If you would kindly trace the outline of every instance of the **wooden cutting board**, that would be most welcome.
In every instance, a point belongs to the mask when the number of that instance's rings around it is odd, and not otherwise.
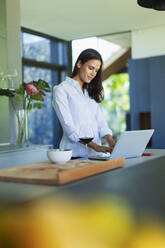
[[[13,182],[30,183],[41,184],[58,185],[62,185],[74,181],[87,177],[111,170],[117,168],[122,167],[125,163],[125,158],[119,158],[112,160],[104,161],[78,160],[71,160],[65,164],[62,165],[49,162],[50,161],[39,162],[20,166],[16,166],[0,170],[0,180],[3,181]]]

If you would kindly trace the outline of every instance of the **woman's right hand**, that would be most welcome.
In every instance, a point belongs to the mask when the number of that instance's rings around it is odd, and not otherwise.
[[[92,141],[89,143],[88,142],[88,146],[93,149],[97,152],[101,152],[105,153],[109,152],[107,153],[111,153],[111,151],[112,149],[110,147],[98,145]]]

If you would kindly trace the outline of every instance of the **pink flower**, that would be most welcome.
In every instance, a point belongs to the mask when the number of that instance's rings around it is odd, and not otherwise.
[[[43,90],[40,90],[41,95],[43,99],[47,96],[45,95]]]
[[[31,82],[29,83],[27,83],[26,86],[26,90],[27,94],[31,95],[35,95],[39,93],[40,91],[35,83]]]

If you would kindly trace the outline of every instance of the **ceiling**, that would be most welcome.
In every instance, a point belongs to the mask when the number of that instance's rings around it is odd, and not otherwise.
[[[131,39],[130,32],[132,30],[141,29],[163,25],[165,25],[165,11],[157,11],[152,9],[148,9],[138,6],[136,0],[86,0],[39,0],[20,0],[21,10],[21,26],[45,33],[66,40],[71,40],[95,36],[101,36],[110,41],[115,40],[126,45],[129,45]],[[118,33],[115,35],[110,35],[110,34]]]

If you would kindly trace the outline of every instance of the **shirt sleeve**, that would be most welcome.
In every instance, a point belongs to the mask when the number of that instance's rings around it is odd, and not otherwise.
[[[106,135],[108,134],[112,135],[112,130],[110,129],[109,128],[107,124],[106,120],[105,120],[101,110],[99,104],[97,104],[97,114],[96,112],[97,116],[97,121],[98,125],[99,133],[100,138],[102,138]]]
[[[63,130],[68,137],[72,142],[78,142],[79,140],[78,132],[75,127],[73,122],[72,117],[71,111],[69,107],[69,104],[66,92],[65,93],[65,89],[55,86],[53,90],[53,106],[55,110],[59,120],[62,126]]]

